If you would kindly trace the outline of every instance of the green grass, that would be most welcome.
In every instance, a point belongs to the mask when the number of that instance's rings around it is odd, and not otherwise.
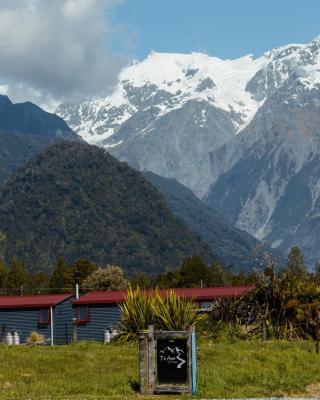
[[[36,347],[21,346],[17,347],[0,346],[0,400],[18,399],[55,399],[77,400],[126,399],[144,399],[135,391],[138,381],[138,353],[136,345],[105,345],[84,342],[72,345],[51,347],[40,346]],[[232,343],[219,343],[208,340],[199,342],[198,359],[198,398],[216,398],[280,396],[284,394],[291,395],[307,395],[307,385],[320,383],[320,357],[315,353],[314,342],[290,342],[272,341],[268,342],[250,341],[240,341]],[[172,400],[177,396],[167,396]],[[156,399],[165,399],[164,395]]]

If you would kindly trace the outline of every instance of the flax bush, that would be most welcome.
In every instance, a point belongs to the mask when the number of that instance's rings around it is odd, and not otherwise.
[[[168,292],[166,296],[161,296],[158,290],[152,291],[140,291],[138,286],[136,289],[129,288],[125,301],[120,305],[121,317],[120,338],[127,341],[137,338],[139,332],[147,329],[149,325],[154,325],[156,329],[169,330],[185,330],[194,325],[205,318],[204,314],[199,314],[196,309],[192,300],[188,300],[183,297],[178,296],[172,291]]]
[[[144,330],[148,328],[148,325],[155,324],[155,319],[153,303],[155,302],[155,298],[146,294],[146,293],[140,291],[140,288],[132,289],[130,286],[127,292],[126,299],[119,307],[121,312],[121,325],[119,339],[131,340],[137,337],[139,331]]]
[[[161,296],[158,291],[155,295],[155,299],[153,303],[153,309],[156,320],[156,327],[163,330],[187,330],[191,326],[196,324],[205,318],[205,314],[199,314],[196,309],[193,301],[180,296],[176,295],[174,291],[170,291],[166,296]]]

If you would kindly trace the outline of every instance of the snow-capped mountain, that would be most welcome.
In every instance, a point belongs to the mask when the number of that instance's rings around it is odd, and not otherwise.
[[[75,104],[63,104],[56,112],[65,119],[69,125],[87,141],[103,146],[114,155],[141,170],[148,170],[162,176],[174,178],[187,186],[237,226],[274,246],[286,250],[293,244],[301,245],[312,262],[320,258],[320,241],[317,234],[320,229],[320,175],[317,161],[320,156],[320,37],[307,44],[297,44],[285,46],[270,51],[258,58],[247,56],[234,60],[223,60],[203,54],[166,54],[152,53],[142,62],[132,64],[121,72],[118,85],[111,96]]]
[[[120,159],[125,160],[138,169],[151,171],[160,175],[174,178],[192,188],[199,196],[203,196],[213,180],[199,169],[199,163],[206,159],[209,153],[228,141],[244,126],[248,123],[262,103],[261,99],[256,99],[246,88],[249,81],[266,64],[266,58],[262,57],[258,59],[248,56],[235,60],[223,60],[199,53],[187,54],[165,54],[153,53],[140,63],[136,63],[124,69],[120,75],[119,82],[113,94],[107,97],[75,104],[64,104],[58,108],[57,113],[64,118],[69,125],[89,143],[101,145]]]

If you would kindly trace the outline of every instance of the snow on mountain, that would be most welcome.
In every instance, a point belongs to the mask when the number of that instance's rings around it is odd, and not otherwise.
[[[245,123],[256,111],[260,103],[252,98],[251,94],[244,90],[250,78],[265,64],[265,57],[255,59],[250,55],[234,60],[223,60],[199,53],[185,54],[156,53],[152,52],[143,62],[135,64],[125,69],[120,76],[120,82],[130,83],[134,87],[142,87],[146,85],[155,85],[158,90],[168,92],[175,97],[176,109],[190,100],[204,100],[216,107],[228,112],[232,111],[241,114],[242,119]],[[161,115],[170,111],[164,102]],[[238,125],[238,121],[233,121]]]
[[[118,85],[110,96],[80,103],[60,105],[57,111],[77,133],[89,142],[102,146],[118,158],[141,170],[147,170],[159,175],[175,179],[193,190],[199,198],[205,197],[207,203],[215,208],[232,223],[274,246],[286,251],[293,244],[302,243],[309,259],[314,261],[319,254],[314,250],[320,243],[317,238],[318,226],[315,218],[320,218],[319,182],[320,176],[315,162],[320,152],[320,36],[308,44],[293,44],[273,49],[257,59],[249,55],[233,60],[224,60],[199,53],[185,54],[171,54],[151,53],[143,62],[135,62],[120,73]],[[298,199],[305,205],[296,214],[296,207],[293,203],[293,187],[298,182],[302,188]],[[308,181],[307,185],[301,183],[302,176]],[[302,193],[310,200],[304,202]],[[302,231],[304,239],[298,236]]]
[[[266,62],[266,57],[255,59],[250,55],[234,60],[223,60],[199,53],[185,54],[157,53],[153,52],[142,62],[135,62],[120,73],[119,82],[112,94],[104,98],[98,98],[92,101],[86,101],[76,104],[69,104],[61,105],[56,112],[63,117],[72,128],[90,143],[99,144],[116,132],[123,122],[127,120],[136,113],[152,105],[157,105],[159,108],[158,119],[165,114],[181,107],[190,100],[205,101],[214,107],[221,109],[233,115],[232,121],[237,129],[250,120],[261,103],[253,98],[250,92],[245,90],[247,83]],[[144,92],[137,100],[134,90],[140,92],[142,88]]]
[[[271,61],[248,83],[249,90],[259,98],[265,97],[265,101],[249,125],[225,145],[210,155],[211,169],[216,171],[205,201],[238,227],[245,230],[274,247],[287,252],[291,246],[298,244],[304,251],[307,262],[311,265],[320,259],[320,241],[318,233],[320,232],[320,208],[319,193],[320,171],[318,164],[320,153],[320,56],[320,41],[318,37],[308,45],[292,45],[272,52],[268,55]],[[216,165],[222,165],[218,173]]]
[[[119,77],[119,82],[113,93],[109,96],[75,104],[62,104],[56,111],[87,142],[102,146],[119,158],[125,160],[138,169],[152,171],[163,176],[172,177],[192,188],[200,196],[204,195],[211,182],[211,178],[207,179],[207,174],[202,175],[200,180],[196,167],[199,161],[206,158],[208,154],[229,140],[242,127],[247,125],[263,102],[246,89],[248,82],[268,62],[265,56],[256,59],[250,55],[234,60],[223,60],[200,53],[184,54],[165,54],[152,52],[143,62],[135,62],[123,70]],[[157,148],[157,154],[149,146],[149,142],[151,147]]]

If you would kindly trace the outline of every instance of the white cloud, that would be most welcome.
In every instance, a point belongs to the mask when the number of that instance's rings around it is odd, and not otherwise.
[[[92,95],[106,93],[115,82],[123,61],[121,57],[110,50],[110,44],[117,29],[108,21],[108,11],[120,2],[115,0],[0,0],[0,88],[5,87],[8,95],[12,97],[14,101],[31,100],[48,106],[60,101],[72,101]]]

